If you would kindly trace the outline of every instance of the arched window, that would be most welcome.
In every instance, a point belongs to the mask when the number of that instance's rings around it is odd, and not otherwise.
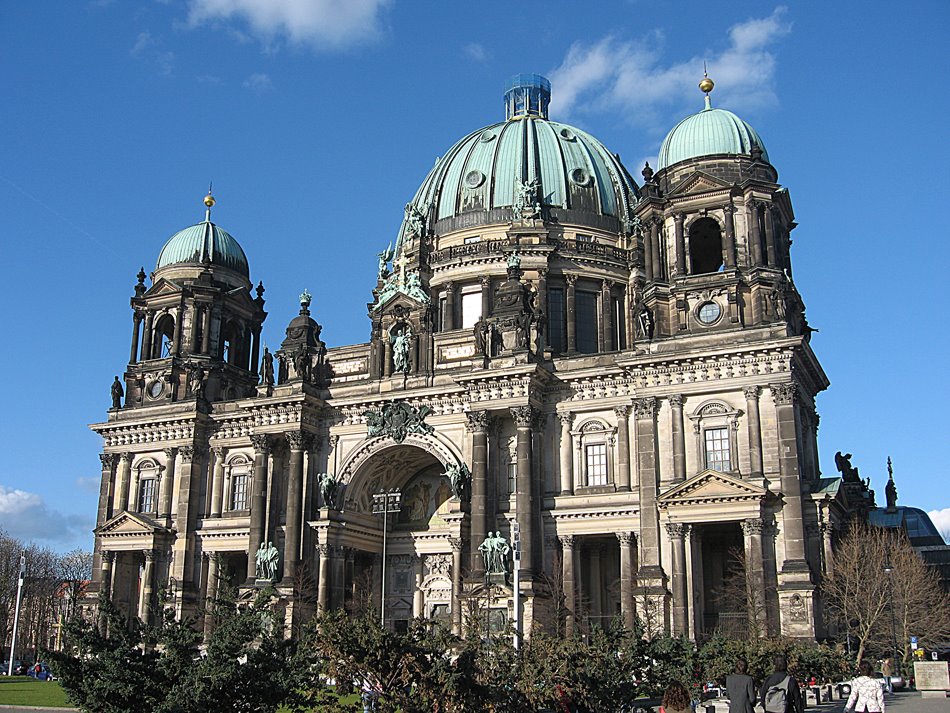
[[[690,417],[693,424],[700,469],[711,469],[726,473],[739,473],[737,433],[740,411],[721,401],[712,401],[702,404]]]
[[[175,332],[175,318],[169,314],[164,314],[158,321],[154,329],[154,336],[152,350],[152,358],[165,358],[173,355],[174,340]]]
[[[601,419],[593,418],[581,423],[573,433],[579,457],[578,467],[574,470],[580,475],[579,481],[580,487],[601,487],[610,486],[613,482],[613,464],[616,429]]]
[[[239,454],[227,463],[229,488],[228,493],[228,511],[240,511],[247,510],[249,506],[248,499],[251,471],[251,461],[244,454]]]
[[[151,460],[146,460],[136,466],[138,488],[137,503],[137,512],[144,513],[157,513],[160,468],[157,463]]]
[[[689,226],[689,249],[691,274],[698,274],[713,273],[721,270],[723,266],[723,250],[722,237],[719,224],[711,218],[705,217],[696,220]]]
[[[240,365],[241,355],[243,351],[242,346],[242,330],[239,324],[233,321],[229,321],[225,325],[222,331],[221,348],[221,358],[224,362],[235,365]]]

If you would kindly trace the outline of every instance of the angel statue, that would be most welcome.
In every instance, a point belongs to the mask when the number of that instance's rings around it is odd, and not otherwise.
[[[394,252],[391,242],[388,247],[382,252],[377,254],[378,260],[378,271],[377,276],[378,280],[385,280],[389,273],[388,266],[389,261],[394,257]]]

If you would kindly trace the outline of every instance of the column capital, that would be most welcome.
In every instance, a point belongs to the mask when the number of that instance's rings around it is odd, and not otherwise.
[[[156,558],[156,552],[152,549],[147,549],[142,551],[143,556],[146,562],[153,562]]]
[[[818,527],[820,532],[824,535],[828,535],[832,534],[837,530],[837,526],[832,522],[821,522]]]
[[[329,557],[331,553],[331,546],[327,544],[319,544],[316,548],[321,557]]]
[[[187,465],[193,461],[196,457],[200,457],[201,452],[198,447],[191,445],[181,446],[179,450],[183,463]]]
[[[466,429],[471,432],[485,432],[489,428],[490,418],[488,411],[473,411],[466,413],[467,420]]]
[[[669,402],[671,406],[681,408],[683,404],[684,400],[684,396],[681,394],[674,394],[667,397]]]
[[[308,447],[311,440],[311,434],[303,431],[291,431],[283,434],[289,446],[292,451],[301,451]]]
[[[576,543],[576,537],[573,535],[559,535],[558,539],[563,549],[567,549],[574,550]]]
[[[528,405],[524,406],[511,407],[510,412],[518,428],[530,428],[537,412],[532,406]]]
[[[746,399],[750,401],[758,399],[759,393],[759,386],[754,385],[752,386],[748,386],[743,388],[743,393]]]
[[[783,383],[770,384],[769,387],[773,395],[773,399],[777,405],[794,405],[797,396],[798,388],[794,382],[787,382]]]
[[[463,547],[463,541],[461,537],[449,537],[448,541],[453,552],[461,552]]]
[[[483,275],[480,279],[480,285],[484,288],[489,287],[491,283],[491,277],[487,275]]]
[[[174,447],[169,447],[163,449],[164,454],[168,460],[174,459],[178,452],[178,448]]]
[[[134,454],[130,452],[124,452],[119,454],[119,458],[126,464],[131,464],[134,457]]]
[[[692,527],[688,524],[682,523],[672,523],[672,522],[665,525],[668,534],[671,538],[680,539],[684,539],[689,533]]]
[[[621,405],[615,406],[613,410],[618,419],[627,419],[632,409],[632,405],[628,404]]]
[[[546,279],[550,271],[546,268],[541,268],[536,272],[538,272],[538,276],[540,280],[542,280]]]
[[[451,280],[446,282],[442,285],[443,289],[447,292],[453,292],[455,288],[455,283]]]
[[[114,453],[101,453],[99,455],[103,471],[104,470],[111,470],[115,466],[118,459],[118,455]]]
[[[266,434],[252,434],[250,438],[254,451],[256,455],[264,454],[265,455],[270,451],[271,441],[270,436]]]
[[[564,277],[566,284],[571,287],[575,286],[577,279],[577,274],[565,274]]]
[[[626,547],[628,547],[636,543],[636,537],[634,533],[630,532],[619,532],[615,533],[620,545]]]
[[[103,563],[113,564],[115,557],[115,552],[110,550],[101,550],[101,558]]]
[[[721,207],[721,210],[726,214],[733,214],[736,210],[735,206],[730,202],[728,202]]]
[[[685,219],[685,214],[682,212],[677,212],[673,214],[674,221],[680,225],[682,225]]]
[[[212,446],[211,450],[215,457],[219,461],[223,459],[227,452],[227,448],[220,446]]]
[[[560,412],[557,414],[558,418],[563,426],[568,428],[572,425],[575,418],[575,413],[567,411],[569,412]]]
[[[758,535],[760,536],[764,533],[766,525],[763,519],[759,518],[750,518],[742,521],[741,525],[744,533],[747,536]]]
[[[656,415],[657,405],[658,405],[657,398],[652,396],[650,397],[642,397],[634,400],[634,407],[637,418],[652,418]]]

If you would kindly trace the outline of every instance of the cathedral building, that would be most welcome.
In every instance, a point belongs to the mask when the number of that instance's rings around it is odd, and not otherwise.
[[[563,626],[569,631],[620,621],[696,638],[751,616],[765,632],[812,639],[826,634],[818,589],[837,527],[862,498],[861,485],[819,475],[815,397],[829,384],[810,344],[804,302],[795,285],[790,251],[795,220],[792,203],[761,138],[746,121],[711,103],[712,80],[702,79],[705,107],[673,127],[638,182],[610,149],[584,130],[548,118],[551,84],[539,75],[516,75],[505,88],[504,120],[462,136],[436,163],[410,201],[393,247],[379,254],[377,282],[368,285],[368,343],[327,348],[306,291],[277,351],[261,350],[264,285],[253,286],[247,257],[234,237],[211,221],[211,194],[205,219],[168,239],[150,276],[140,271],[133,295],[131,351],[106,421],[91,426],[104,440],[95,554],[95,584],[130,615],[148,619],[161,587],[181,615],[196,614],[224,581],[246,595],[269,583],[290,624],[321,609],[384,604],[386,624],[400,629],[413,617],[437,618],[461,631],[470,611],[484,611],[495,627],[514,620],[523,628]],[[741,598],[725,596],[742,575]]]

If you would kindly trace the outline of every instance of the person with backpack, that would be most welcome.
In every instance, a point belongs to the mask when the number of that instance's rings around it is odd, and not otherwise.
[[[798,683],[787,671],[787,660],[784,654],[776,654],[773,659],[774,671],[763,683],[760,690],[761,703],[766,713],[804,713],[804,703]]]
[[[727,675],[725,682],[727,695],[729,699],[729,713],[754,713],[754,708],[756,701],[756,691],[752,677],[747,674],[748,665],[746,659],[740,658],[736,661],[735,672]]]
[[[858,670],[859,676],[851,682],[851,693],[844,710],[848,712],[855,711],[874,713],[884,713],[885,707],[883,690],[878,680],[871,678],[872,668],[868,661],[864,660],[859,664]]]

